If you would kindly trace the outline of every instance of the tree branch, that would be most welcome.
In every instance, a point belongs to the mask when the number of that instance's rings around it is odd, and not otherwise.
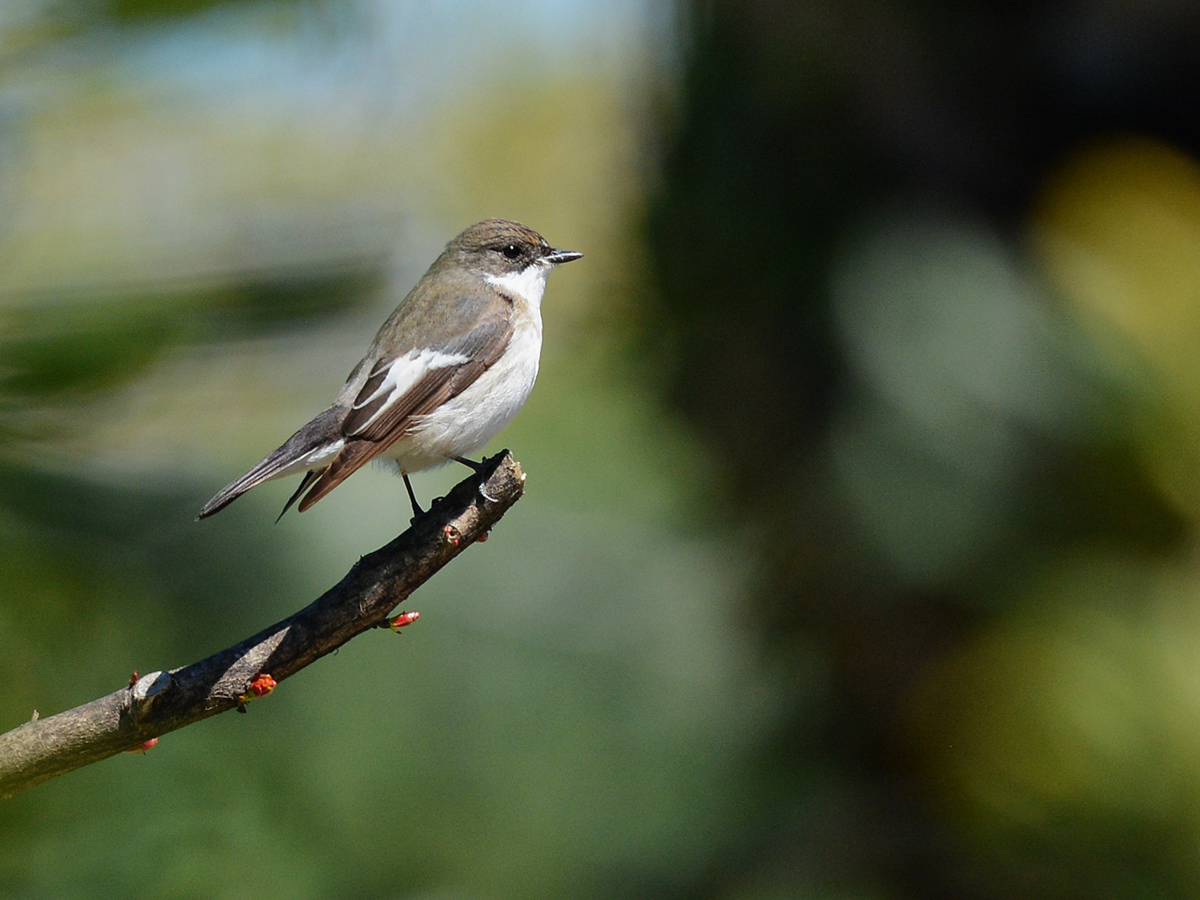
[[[382,548],[360,559],[340,582],[304,609],[238,644],[198,662],[167,672],[154,672],[113,693],[54,716],[30,721],[0,736],[0,798],[7,797],[53,777],[141,745],[148,740],[241,705],[255,678],[268,674],[279,683],[364,631],[383,624],[391,611],[468,546],[484,535],[522,495],[525,477],[518,464],[506,450],[489,461],[482,475],[470,475],[406,531]]]

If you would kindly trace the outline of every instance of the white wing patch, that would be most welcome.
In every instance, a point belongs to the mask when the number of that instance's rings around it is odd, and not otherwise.
[[[285,467],[270,476],[267,480],[272,480],[292,475],[298,472],[324,468],[343,450],[344,442],[341,438],[331,443],[322,445],[317,447],[290,463]]]
[[[373,393],[354,404],[353,409],[361,409],[383,396],[387,398],[379,409],[365,422],[358,427],[360,431],[370,425],[393,403],[403,397],[423,375],[432,370],[462,365],[469,361],[469,357],[463,354],[445,353],[430,349],[411,351],[392,362],[385,377]]]
[[[500,276],[489,275],[485,277],[489,283],[523,299],[535,309],[539,309],[545,288],[550,266],[534,263],[520,271]]]

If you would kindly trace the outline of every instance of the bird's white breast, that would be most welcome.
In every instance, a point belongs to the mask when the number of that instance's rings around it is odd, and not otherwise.
[[[438,465],[455,456],[468,456],[480,449],[511,422],[523,407],[532,390],[538,373],[542,335],[540,307],[548,269],[536,264],[521,272],[503,276],[489,276],[488,281],[515,298],[512,318],[513,332],[502,356],[470,386],[437,409],[416,421],[408,433],[385,451],[385,456],[394,459],[402,470],[411,472]]]

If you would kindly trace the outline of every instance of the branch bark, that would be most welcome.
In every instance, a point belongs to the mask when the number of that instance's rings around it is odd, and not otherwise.
[[[406,531],[381,549],[361,558],[341,581],[304,609],[231,647],[195,663],[166,672],[153,672],[128,686],[76,708],[24,724],[0,736],[0,798],[7,797],[46,780],[143,744],[148,740],[244,704],[243,698],[256,677],[267,673],[279,683],[361,633],[384,623],[389,613],[468,546],[486,534],[523,493],[525,475],[506,450],[490,460],[482,476],[471,474]]]

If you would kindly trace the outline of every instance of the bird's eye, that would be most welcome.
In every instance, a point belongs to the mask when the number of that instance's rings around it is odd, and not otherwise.
[[[522,251],[516,244],[509,244],[502,248],[501,252],[508,260],[516,260],[522,256]]]

